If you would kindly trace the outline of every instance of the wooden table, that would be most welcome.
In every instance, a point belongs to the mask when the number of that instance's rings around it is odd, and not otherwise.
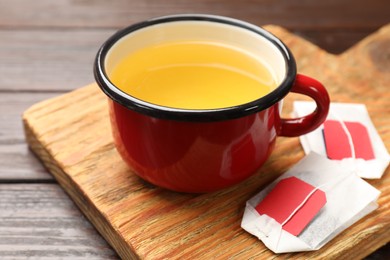
[[[343,51],[381,26],[390,22],[390,5],[387,0],[357,1],[313,1],[306,3],[290,1],[232,1],[213,0],[184,1],[118,0],[114,1],[62,0],[51,1],[47,0],[36,1],[20,0],[11,1],[0,0],[0,173],[0,259],[54,258],[85,259],[118,259],[117,255],[84,217],[55,181],[28,149],[25,143],[20,115],[26,108],[37,102],[85,85],[93,81],[92,64],[97,49],[105,39],[119,28],[147,18],[174,13],[210,13],[229,16],[245,20],[258,25],[273,24],[280,25],[320,46],[330,52],[337,53]],[[384,259],[388,257],[388,245],[368,257],[372,259]]]

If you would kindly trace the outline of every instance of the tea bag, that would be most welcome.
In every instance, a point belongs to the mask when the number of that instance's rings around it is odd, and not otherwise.
[[[380,178],[388,166],[390,161],[390,156],[386,148],[371,121],[365,106],[360,104],[331,103],[328,117],[324,124],[314,131],[300,137],[301,144],[306,154],[314,152],[327,157],[339,160],[347,166],[354,166],[359,176],[363,178],[371,179]],[[294,115],[299,117],[311,113],[315,108],[315,102],[294,101]],[[328,126],[328,129],[323,126]]]
[[[355,168],[350,165],[345,166],[341,161],[331,160],[315,153],[311,153],[256,195],[247,201],[241,227],[251,234],[257,237],[271,250],[276,253],[318,250],[333,238],[357,221],[371,212],[378,207],[376,201],[379,196],[380,192],[357,176]],[[296,196],[294,192],[302,194]]]

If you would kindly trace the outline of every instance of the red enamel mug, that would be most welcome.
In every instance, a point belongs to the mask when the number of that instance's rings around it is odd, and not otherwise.
[[[128,27],[116,33],[104,43],[98,52],[94,66],[95,79],[102,90],[109,98],[110,117],[115,144],[122,158],[136,174],[148,182],[174,191],[198,193],[211,192],[237,184],[255,173],[268,158],[274,147],[276,136],[292,137],[305,134],[317,128],[326,118],[329,107],[329,96],[322,84],[308,76],[297,75],[295,61],[290,51],[279,39],[260,27],[241,21],[225,17],[206,15],[174,15],[149,20]],[[185,109],[164,106],[141,100],[122,91],[111,82],[109,73],[118,61],[136,49],[148,44],[181,39],[186,37],[207,39],[228,44],[238,44],[247,51],[262,58],[273,72],[278,86],[268,94],[251,102],[235,106],[212,109]],[[309,96],[316,102],[317,108],[310,114],[301,118],[285,119],[280,117],[281,101],[290,91]]]

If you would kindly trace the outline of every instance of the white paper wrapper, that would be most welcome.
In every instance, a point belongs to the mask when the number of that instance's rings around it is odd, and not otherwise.
[[[310,153],[297,164],[255,196],[248,200],[246,206],[241,226],[245,230],[258,238],[271,250],[276,253],[307,251],[315,250],[319,249],[329,241],[351,225],[377,208],[376,200],[379,196],[380,192],[357,176],[352,167],[345,167],[341,161],[333,161],[314,153]],[[298,236],[294,236],[282,229],[282,226],[274,220],[266,215],[261,215],[254,209],[274,187],[280,180],[294,176],[316,187],[320,187],[326,194],[327,202],[315,217]]]
[[[390,161],[390,156],[386,148],[376,130],[370,118],[365,105],[359,104],[331,103],[329,113],[327,119],[360,122],[366,127],[372,144],[375,156],[374,160],[368,160],[349,158],[341,161],[347,166],[355,165],[358,175],[363,178],[372,179],[377,179],[381,177],[388,166]],[[306,154],[313,152],[327,157],[323,134],[323,126],[320,126],[319,128],[305,135],[300,136],[300,141]],[[316,106],[314,102],[299,101],[295,101],[293,106],[294,108],[294,116],[300,117],[309,114],[314,110]]]

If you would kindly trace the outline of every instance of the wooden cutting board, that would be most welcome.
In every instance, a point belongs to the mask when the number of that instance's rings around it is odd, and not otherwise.
[[[96,85],[92,84],[69,93],[34,105],[24,113],[23,117],[27,141],[32,149],[97,229],[113,247],[123,259],[141,258],[146,259],[208,259],[213,258],[258,259],[278,257],[269,250],[255,237],[242,230],[240,224],[246,201],[268,183],[283,173],[304,156],[298,138],[279,138],[274,152],[267,162],[253,177],[234,187],[213,193],[200,195],[175,193],[155,187],[141,180],[126,167],[114,147],[109,124],[106,99]],[[297,60],[299,72],[312,76],[325,84],[334,102],[366,103],[371,118],[388,150],[390,149],[390,24],[340,55],[331,55],[308,42],[276,26],[265,27],[282,39],[291,49]],[[389,168],[381,179],[368,182],[381,191],[378,209],[342,233],[318,251],[278,255],[283,258],[316,258],[338,259],[347,257],[351,259],[362,258],[390,241],[390,179]],[[291,113],[292,99],[302,99],[294,94],[286,98],[285,115]]]

